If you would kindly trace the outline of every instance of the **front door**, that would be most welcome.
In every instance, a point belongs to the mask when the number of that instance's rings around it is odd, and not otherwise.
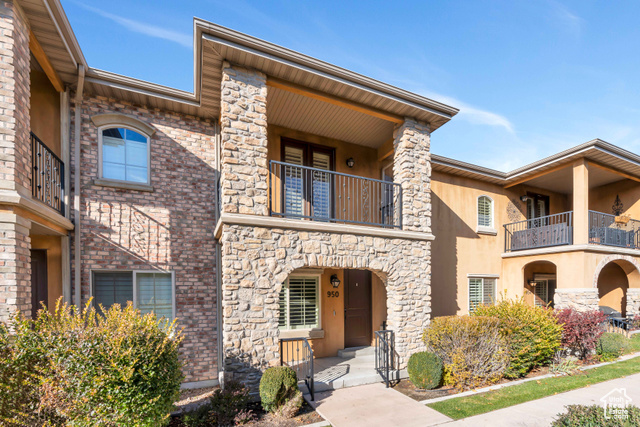
[[[46,250],[31,250],[31,295],[32,317],[35,319],[37,311],[42,308],[42,303],[48,304],[48,292],[47,269],[47,254]]]
[[[371,319],[372,315],[371,308],[371,272],[364,270],[345,270],[345,348],[371,345]]]

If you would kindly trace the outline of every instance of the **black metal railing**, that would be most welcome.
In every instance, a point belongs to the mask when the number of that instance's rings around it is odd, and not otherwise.
[[[383,330],[379,331],[375,331],[375,368],[378,373],[383,379],[387,388],[392,380],[391,376],[393,373],[395,368],[394,359],[395,354],[394,345],[395,336],[393,331],[389,330]]]
[[[295,370],[299,381],[303,377],[312,401],[314,400],[314,357],[312,348],[306,338],[282,338],[279,340],[280,352],[280,366],[288,366]]]
[[[282,217],[344,223],[379,226],[393,228],[401,228],[402,210],[402,188],[398,183],[361,177],[315,168],[276,161],[270,161],[269,190],[269,199],[270,215]]]
[[[640,248],[640,221],[630,219],[626,217],[613,215],[594,211],[589,211],[589,243],[603,245],[620,247],[634,249]]]
[[[57,156],[31,131],[32,161],[32,196],[36,199],[51,207],[63,215],[65,214],[64,191],[64,164],[61,159]]]
[[[572,244],[573,238],[573,216],[571,211],[567,212],[511,223],[504,225],[505,231],[505,252],[562,245],[568,245]]]

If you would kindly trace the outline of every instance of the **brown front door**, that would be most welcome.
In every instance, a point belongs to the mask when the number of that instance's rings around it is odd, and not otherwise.
[[[32,296],[31,294],[32,317],[35,318],[38,310],[42,308],[42,304],[40,303],[48,304],[48,292],[47,269],[47,254],[46,250],[31,250],[31,286]]]
[[[353,347],[366,346],[371,345],[371,272],[363,270],[345,270],[345,348]]]

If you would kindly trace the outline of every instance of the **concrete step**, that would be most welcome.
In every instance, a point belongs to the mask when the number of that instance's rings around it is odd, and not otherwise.
[[[358,374],[346,375],[342,377],[324,381],[317,378],[314,382],[314,389],[316,393],[325,391],[370,384],[379,383],[383,381],[381,376],[374,371]],[[399,372],[392,373],[392,379],[396,380],[400,379],[409,378],[406,369]],[[305,394],[309,393],[304,381],[299,381],[299,389]]]
[[[374,347],[370,346],[365,346],[361,347],[356,347],[346,348],[338,351],[338,357],[343,358],[349,358],[365,356],[374,356],[375,352]]]

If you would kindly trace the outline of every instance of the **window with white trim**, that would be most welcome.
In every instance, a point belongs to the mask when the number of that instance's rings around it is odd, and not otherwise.
[[[488,229],[493,228],[493,201],[490,197],[486,196],[479,196],[477,202],[478,221],[477,224],[479,229],[483,228]]]
[[[496,287],[497,278],[475,277],[469,277],[469,312],[473,312],[479,305],[483,304],[490,305],[495,303]]]
[[[155,312],[156,316],[171,319],[175,318],[175,296],[174,277],[171,272],[141,271],[115,272],[93,271],[93,287],[92,291],[94,306],[102,305],[106,309],[117,303],[124,307],[130,300],[141,313]]]
[[[291,276],[285,281],[280,292],[279,303],[280,312],[279,317],[279,327],[281,330],[302,329],[311,329],[319,327],[319,276]]]
[[[111,127],[100,130],[100,150],[101,174],[100,178],[136,183],[149,184],[149,161],[150,151],[149,137],[139,132],[123,127]]]

